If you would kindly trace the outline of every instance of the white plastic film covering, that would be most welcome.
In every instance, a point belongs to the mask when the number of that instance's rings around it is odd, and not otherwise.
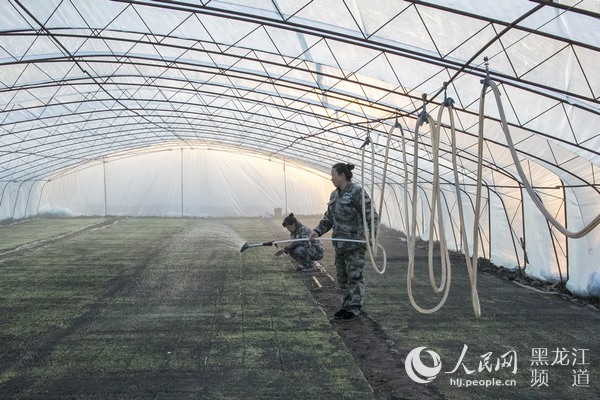
[[[174,148],[166,150],[114,157],[80,166],[76,170],[59,173],[40,186],[39,213],[77,215],[183,216],[212,217],[272,216],[276,208],[297,214],[320,214],[325,211],[330,192],[333,188],[329,176],[311,169],[282,161],[220,150]]]

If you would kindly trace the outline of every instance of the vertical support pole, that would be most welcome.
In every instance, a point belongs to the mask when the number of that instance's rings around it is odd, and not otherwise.
[[[181,217],[185,216],[184,215],[184,164],[183,153],[184,149],[182,147],[180,150],[180,165],[181,188]]]
[[[35,214],[38,214],[39,212],[40,205],[43,194],[46,184],[50,182],[50,180],[44,180],[42,185],[41,186],[41,190],[40,188],[39,195],[37,201],[37,205],[35,209]],[[0,205],[1,203],[1,196],[0,198]],[[1,215],[0,218],[1,220]]]
[[[284,157],[283,164],[284,186],[284,199],[285,211],[285,215],[288,215],[288,211],[287,192],[287,184],[286,165],[286,161]]]
[[[6,182],[3,188],[3,189],[0,193],[0,220],[4,219],[2,217],[1,208],[3,201],[5,192],[9,183],[11,182],[7,181]],[[8,216],[7,217],[8,219]]]
[[[18,204],[18,200],[20,195],[22,185],[26,182],[22,180],[18,187],[16,196],[14,200],[13,209],[12,213],[11,218],[15,218],[16,209]]]
[[[35,185],[35,181],[31,181],[31,182],[25,205],[25,213],[24,217],[26,217],[29,215],[28,210],[28,206],[30,201],[31,195],[33,188]],[[37,209],[36,212],[37,214]]]
[[[108,216],[108,215],[107,208],[108,210],[107,201],[107,193],[106,174],[106,158],[107,157],[103,156],[103,177],[104,197],[104,217]]]
[[[526,230],[525,221],[525,212],[524,208],[525,206],[524,199],[523,186],[519,183],[521,199],[522,225],[522,234],[521,243],[524,255],[524,265],[523,270],[526,269],[528,264],[527,249],[526,244],[527,246],[526,237],[526,233],[525,228]]]
[[[492,257],[491,255],[492,253],[492,236],[493,232],[491,228],[491,219],[492,215],[491,210],[491,194],[490,187],[486,185],[487,186],[488,198],[487,202],[488,204],[488,257],[491,261]]]
[[[570,265],[569,242],[570,240],[569,238],[565,236],[565,241],[566,263],[566,281],[570,280],[569,279]],[[563,181],[562,186],[564,206],[564,225],[565,229],[568,229],[568,216],[567,211],[568,203],[566,197],[566,191],[565,186]]]

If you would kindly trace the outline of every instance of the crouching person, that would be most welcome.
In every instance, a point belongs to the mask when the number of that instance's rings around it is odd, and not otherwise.
[[[322,268],[318,261],[322,259],[324,255],[323,247],[321,241],[308,241],[309,236],[312,230],[299,222],[292,212],[284,220],[282,224],[290,233],[291,239],[308,239],[305,240],[292,242],[277,251],[274,255],[279,256],[285,253],[289,255],[294,261],[296,270],[303,270],[308,271]]]

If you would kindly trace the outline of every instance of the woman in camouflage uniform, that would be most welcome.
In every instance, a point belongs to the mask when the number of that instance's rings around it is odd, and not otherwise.
[[[309,237],[313,240],[329,231],[333,228],[332,238],[337,239],[365,240],[362,212],[362,188],[351,181],[354,164],[337,163],[333,166],[331,172],[331,180],[336,188],[332,193],[324,216],[317,227],[311,233]],[[364,273],[366,245],[361,243],[334,241],[336,273],[338,283],[343,297],[342,308],[333,315],[335,320],[349,321],[361,316],[365,290]],[[372,224],[369,229],[376,229],[378,225],[378,216],[375,211],[371,216],[371,200],[365,193],[366,222]]]
[[[299,241],[290,243],[286,246],[275,253],[276,257],[284,253],[290,255],[297,265],[297,270],[310,270],[314,268],[322,268],[318,261],[322,259],[324,255],[323,247],[320,241],[307,241]],[[300,223],[296,218],[292,212],[284,220],[282,224],[290,233],[291,239],[304,239],[308,238],[311,232],[310,228]]]

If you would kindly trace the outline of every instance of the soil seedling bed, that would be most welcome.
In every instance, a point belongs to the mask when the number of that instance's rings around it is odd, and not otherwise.
[[[261,219],[126,218],[116,221],[55,219],[36,221],[37,226],[10,235],[0,226],[6,248],[55,238],[0,260],[0,399],[400,399],[493,399],[516,398],[541,399],[587,399],[600,397],[600,345],[596,335],[600,328],[599,312],[562,296],[532,291],[489,274],[480,274],[478,285],[482,310],[481,319],[473,317],[467,273],[459,258],[454,260],[451,291],[446,305],[434,315],[419,314],[408,303],[406,292],[406,246],[394,231],[387,231],[383,243],[389,256],[386,274],[378,275],[367,266],[367,316],[349,323],[333,323],[328,319],[339,307],[332,248],[326,242],[325,272],[296,272],[286,257],[273,257],[274,248],[264,247],[239,253],[242,243],[289,238],[280,221]],[[410,381],[403,366],[408,352],[422,345],[440,354],[443,372],[427,385]],[[428,282],[426,249],[418,249],[417,277],[413,290],[420,305],[429,307],[437,301]],[[488,352],[490,362],[511,350],[518,355],[518,370],[515,375],[502,368],[495,371],[478,371],[479,364]],[[547,385],[532,386],[532,352],[534,348],[548,349],[549,365],[536,367],[546,371]],[[459,387],[450,384],[450,378],[516,380],[516,387]],[[576,349],[587,349],[585,365],[552,364],[556,351],[564,348],[567,360]],[[574,370],[588,370],[589,387],[573,386]],[[454,368],[465,345],[469,347],[457,372],[444,374]],[[300,220],[312,227],[318,219],[306,217]],[[102,229],[78,229],[103,223]]]
[[[2,399],[164,399],[169,398],[238,399],[374,398],[371,389],[344,344],[314,301],[310,293],[283,259],[273,259],[271,252],[257,252],[241,255],[235,233],[248,239],[271,236],[259,220],[236,220],[231,228],[226,221],[194,219],[157,219],[129,218],[99,230],[88,231],[2,261],[0,267],[0,391]]]

